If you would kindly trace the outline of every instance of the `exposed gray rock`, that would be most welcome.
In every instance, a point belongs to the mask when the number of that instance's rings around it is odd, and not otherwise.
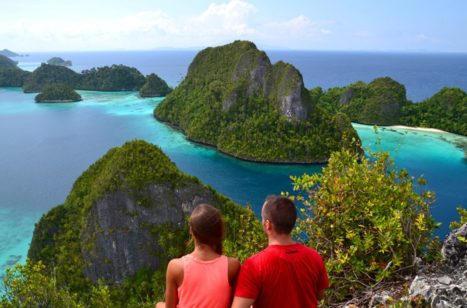
[[[223,111],[228,110],[233,103],[237,100],[238,94],[236,92],[232,92],[223,102]]]
[[[289,120],[295,119],[298,120],[303,120],[307,118],[311,103],[307,94],[305,94],[305,89],[302,76],[296,68],[289,64],[282,62],[277,62],[272,68],[271,76],[266,87],[265,97],[266,96],[274,97],[279,107],[280,113],[285,116]]]
[[[353,96],[355,91],[353,88],[350,88],[340,96],[339,103],[340,105],[344,105],[349,103]]]
[[[467,244],[458,239],[460,237],[467,238],[467,224],[464,225],[450,233],[445,241],[441,252],[444,259],[448,264],[452,266],[456,266],[462,259],[464,259],[467,254]]]
[[[140,269],[145,268],[157,269],[160,265],[160,256],[166,254],[160,245],[157,229],[161,228],[165,231],[179,229],[184,223],[185,218],[197,204],[204,203],[216,204],[213,192],[200,184],[190,183],[191,184],[175,189],[166,185],[151,185],[138,194],[138,198],[127,192],[118,191],[107,195],[95,202],[86,217],[81,235],[82,256],[85,263],[85,273],[94,283],[99,279],[104,279],[110,283],[117,283],[134,274]],[[141,204],[141,200],[147,200],[147,203]]]
[[[296,68],[289,64],[281,62],[272,65],[267,55],[263,52],[252,50],[243,54],[240,58],[233,72],[232,81],[244,80],[248,80],[246,85],[241,84],[230,92],[224,100],[222,105],[224,111],[229,109],[232,104],[240,97],[250,97],[256,94],[260,94],[275,99],[281,113],[289,119],[303,120],[307,118],[308,114],[308,104],[311,104],[308,99],[301,74]]]
[[[427,270],[419,272],[413,281],[410,287],[410,297],[422,296],[432,307],[458,307],[467,308],[467,264],[466,243],[459,240],[459,236],[467,237],[467,223],[460,228],[455,230],[448,236],[443,245],[442,252],[444,260],[440,267],[434,270],[429,271]]]
[[[393,299],[388,291],[383,291],[383,292],[375,294],[371,299],[369,305],[369,307],[376,307],[379,305],[383,305],[385,306],[391,303]]]

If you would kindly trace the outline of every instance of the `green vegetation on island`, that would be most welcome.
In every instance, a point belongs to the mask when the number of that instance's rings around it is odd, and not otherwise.
[[[48,60],[47,59],[47,64],[53,65],[64,66],[72,66],[72,62],[70,60],[66,60],[66,61],[60,57],[53,57]]]
[[[352,141],[359,139],[349,120],[343,113],[333,114],[316,105],[305,88],[300,72],[290,64],[279,62],[273,65],[265,53],[257,49],[253,43],[246,41],[236,41],[225,46],[203,49],[195,58],[190,65],[186,79],[156,107],[154,114],[157,118],[178,127],[192,140],[217,147],[220,151],[242,159],[255,161],[285,163],[310,163],[327,161],[331,152],[340,148],[353,146]]]
[[[81,96],[72,88],[66,85],[60,84],[56,84],[45,87],[40,94],[36,95],[35,100],[36,102],[41,103],[39,102],[56,103],[77,102],[82,100]]]
[[[418,103],[413,103],[406,98],[406,91],[404,86],[388,77],[374,79],[368,84],[361,82],[357,82],[345,87],[336,87],[324,91],[319,87],[310,90],[311,97],[323,108],[331,112],[342,112],[348,115],[351,121],[364,124],[381,125],[402,125],[440,129],[449,132],[467,136],[467,94],[460,88],[444,88],[430,98]]]
[[[122,65],[116,65],[94,68],[78,73],[67,67],[58,65],[54,65],[42,63],[40,67],[33,71],[26,79],[23,85],[23,89],[25,93],[39,92],[49,85],[58,84],[64,84],[78,90],[105,91],[135,91],[140,89],[146,81],[145,77],[135,68]]]
[[[26,79],[23,85],[23,91],[26,93],[31,93],[40,92],[46,87],[55,84],[63,84],[73,88],[74,89],[78,89],[80,84],[81,76],[74,71],[66,67],[62,66],[51,65],[43,63],[42,62],[41,66],[34,70]]]
[[[110,66],[106,66],[82,71],[81,82],[78,88],[84,90],[105,91],[136,91],[140,89],[145,82],[145,78],[137,69],[123,65],[114,65]]]
[[[426,127],[435,128],[462,135],[467,136],[467,93],[461,89],[457,88],[443,88],[430,98],[416,104],[407,104],[402,110],[402,115],[399,122],[404,125],[411,126]]]
[[[143,141],[133,141],[109,151],[78,178],[64,204],[54,208],[44,215],[36,226],[30,248],[28,263],[6,271],[5,292],[0,298],[1,307],[37,305],[80,307],[153,307],[155,301],[162,299],[165,285],[164,273],[168,260],[190,251],[186,219],[194,205],[206,201],[221,209],[226,223],[225,254],[244,259],[261,249],[265,243],[260,223],[249,209],[242,208],[199,182],[196,178],[183,174],[158,148]],[[376,153],[370,160],[348,150],[344,149],[333,153],[322,174],[293,177],[295,195],[290,196],[303,204],[301,218],[296,227],[296,239],[318,250],[326,262],[332,287],[326,292],[325,305],[335,304],[361,292],[386,283],[405,282],[405,277],[415,271],[418,257],[427,262],[438,259],[438,241],[431,236],[436,224],[430,215],[430,208],[435,194],[428,191],[420,192],[420,188],[405,170],[398,171],[386,153]],[[425,180],[419,178],[418,185],[425,185]]]
[[[17,68],[17,62],[12,60],[8,57],[6,56],[0,55],[0,69],[13,69]]]
[[[22,70],[17,67],[17,63],[6,56],[0,55],[0,88],[5,86],[10,87],[18,87],[22,86],[26,78],[30,73]]]
[[[161,97],[165,96],[173,90],[169,87],[165,81],[155,74],[153,74],[155,73],[151,74],[146,77],[146,81],[139,91],[140,96],[143,97]]]
[[[164,275],[167,263],[171,258],[185,254],[190,248],[188,243],[189,235],[186,219],[195,205],[203,202],[212,204],[222,211],[227,230],[224,246],[225,253],[244,259],[265,244],[260,223],[251,210],[241,207],[203,184],[197,179],[183,173],[155,146],[143,141],[131,141],[120,147],[111,149],[78,178],[64,204],[57,206],[44,215],[36,226],[28,255],[30,264],[37,264],[31,270],[35,276],[50,277],[53,272],[56,289],[69,295],[65,298],[62,292],[59,297],[78,301],[91,307],[95,290],[100,284],[109,289],[112,303],[118,307],[132,306],[139,307],[145,303],[153,305],[154,298],[162,298],[165,285]]]

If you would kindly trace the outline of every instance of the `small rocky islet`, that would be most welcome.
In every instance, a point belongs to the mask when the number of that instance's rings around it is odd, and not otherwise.
[[[81,101],[82,97],[72,88],[66,85],[60,84],[55,84],[45,87],[42,92],[35,96],[35,101],[38,103],[68,103]]]

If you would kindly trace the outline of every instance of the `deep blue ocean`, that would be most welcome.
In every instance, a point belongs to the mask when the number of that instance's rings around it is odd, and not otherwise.
[[[237,160],[186,140],[182,134],[155,120],[151,112],[162,99],[140,99],[135,92],[100,92],[80,91],[84,101],[74,104],[34,104],[34,94],[25,94],[18,88],[0,88],[0,277],[8,266],[25,260],[34,225],[47,210],[64,201],[75,179],[94,162],[111,148],[133,139],[143,139],[158,145],[184,172],[197,177],[240,204],[251,204],[257,213],[265,196],[291,190],[289,175],[320,172],[322,166],[256,164]],[[389,76],[406,85],[409,98],[417,102],[430,96],[444,86],[456,86],[467,90],[467,55],[451,54],[396,54],[286,51],[270,51],[271,61],[284,60],[297,66],[303,74],[307,87],[321,86],[325,88],[346,85],[357,80],[369,81],[380,76]],[[467,162],[461,147],[467,145],[467,138],[447,133],[423,132],[404,129],[379,129],[383,150],[390,151],[397,165],[408,170],[415,177],[422,175],[428,180],[428,188],[436,192],[437,200],[433,208],[434,217],[443,223],[437,234],[443,237],[448,231],[448,223],[457,218],[456,207],[466,206]],[[183,78],[196,51],[179,51],[56,53],[33,53],[28,57],[16,58],[22,68],[31,70],[54,55],[73,61],[73,69],[79,71],[96,66],[124,64],[136,67],[145,74],[155,72],[174,87]],[[378,149],[373,127],[355,124],[356,128],[365,146],[374,150]]]

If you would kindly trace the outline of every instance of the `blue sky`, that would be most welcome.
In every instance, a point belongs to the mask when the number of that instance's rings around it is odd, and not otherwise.
[[[467,1],[463,0],[309,0],[268,1],[263,0],[58,0],[14,0],[2,1],[0,15],[0,49],[7,48],[20,52],[37,51],[119,50],[146,50],[162,48],[197,48],[222,44],[238,39],[252,40],[262,49],[286,49],[433,52],[467,52]]]

